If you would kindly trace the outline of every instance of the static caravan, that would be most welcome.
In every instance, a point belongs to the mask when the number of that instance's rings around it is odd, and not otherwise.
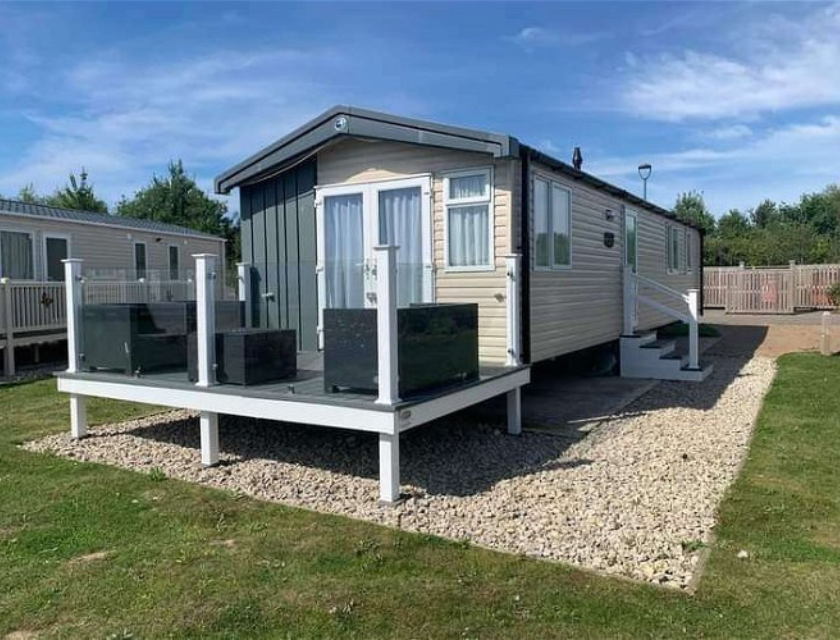
[[[95,212],[72,210],[0,198],[0,277],[18,281],[64,282],[63,260],[70,257],[84,259],[86,275],[117,273],[119,277],[137,280],[144,279],[177,280],[192,269],[192,254],[212,253],[224,256],[224,239],[187,228],[155,221],[114,216]]]
[[[380,244],[398,245],[396,282],[401,306],[427,302],[467,302],[479,305],[480,360],[490,364],[534,363],[620,339],[623,376],[700,380],[709,372],[697,359],[696,321],[700,308],[702,234],[697,228],[676,219],[672,213],[522,143],[512,136],[450,126],[338,105],[218,176],[214,186],[219,195],[240,189],[243,256],[255,273],[254,317],[264,326],[296,329],[301,351],[317,350],[321,344],[324,308],[376,306],[376,278],[373,247]],[[686,358],[673,357],[671,344],[655,340],[653,330],[677,318],[686,320],[693,329],[692,353]],[[509,279],[515,278],[517,308],[510,310]]]

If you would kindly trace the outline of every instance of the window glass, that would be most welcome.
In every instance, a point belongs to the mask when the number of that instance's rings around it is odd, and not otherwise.
[[[638,265],[637,260],[637,218],[635,214],[627,212],[625,222],[625,264],[631,266],[633,273],[636,273]]]
[[[548,206],[548,182],[537,178],[534,183],[534,230],[535,252],[535,265],[538,267],[549,267],[549,229]]]
[[[691,238],[690,231],[686,230],[684,238],[685,238],[685,255],[686,271],[692,271],[692,253]]]
[[[24,232],[0,231],[0,277],[5,277],[14,280],[34,280],[34,265],[32,236]]]
[[[454,175],[448,178],[445,193],[447,232],[447,266],[464,268],[492,266],[492,227],[490,181],[490,170],[482,170],[473,174]]]
[[[450,200],[474,198],[489,198],[488,177],[486,173],[481,174],[453,177],[449,179],[449,191],[448,196]]]
[[[47,279],[50,281],[60,281],[64,280],[64,266],[62,261],[68,257],[67,241],[65,238],[47,237],[45,241]]]
[[[551,207],[552,215],[551,219],[553,235],[553,265],[558,266],[570,266],[571,262],[570,225],[570,193],[554,184],[552,190]]]
[[[179,247],[172,244],[169,248],[169,279],[176,282],[179,278],[180,267],[179,262]]]
[[[668,267],[670,271],[677,271],[679,267],[679,238],[677,229],[674,227],[668,227]]]
[[[147,263],[146,258],[146,245],[141,243],[137,243],[134,245],[135,249],[135,277],[138,279],[145,279]]]

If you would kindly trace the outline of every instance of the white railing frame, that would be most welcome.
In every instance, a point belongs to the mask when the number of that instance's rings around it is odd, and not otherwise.
[[[664,314],[686,323],[689,328],[689,368],[694,369],[699,369],[699,328],[700,294],[699,289],[688,289],[686,294],[666,286],[654,280],[633,272],[631,266],[626,266],[624,273],[624,335],[633,335],[637,327],[636,308],[639,303],[644,304]],[[639,293],[639,285],[645,286],[655,290],[673,299],[677,299],[687,306],[687,313],[682,313],[667,305]]]

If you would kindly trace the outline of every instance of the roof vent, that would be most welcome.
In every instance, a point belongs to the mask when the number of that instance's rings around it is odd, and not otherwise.
[[[341,132],[346,132],[348,125],[348,120],[346,116],[340,116],[335,119],[334,123],[334,127],[336,131]]]
[[[574,149],[572,160],[573,167],[577,170],[581,170],[583,162],[583,158],[580,147],[576,146]]]

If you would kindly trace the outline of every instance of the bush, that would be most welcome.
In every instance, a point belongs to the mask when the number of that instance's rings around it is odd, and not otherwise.
[[[837,282],[828,289],[828,295],[833,305],[840,308],[840,282]]]

